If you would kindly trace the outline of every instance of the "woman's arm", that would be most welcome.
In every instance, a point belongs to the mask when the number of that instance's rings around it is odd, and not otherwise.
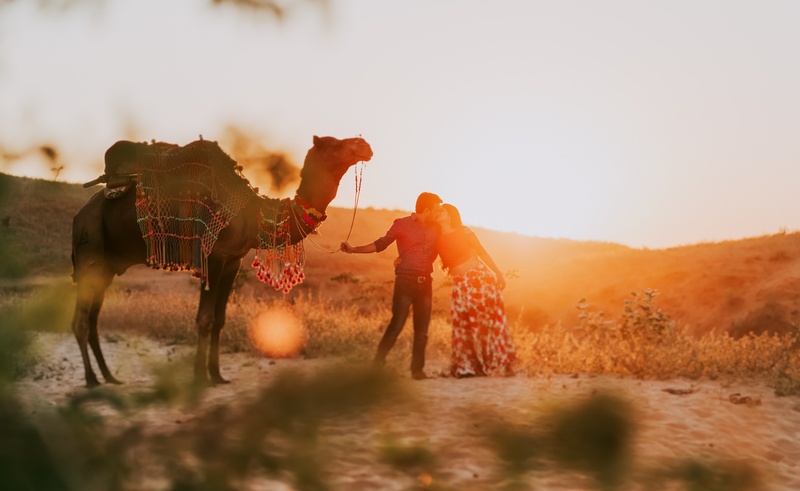
[[[469,241],[472,247],[476,252],[478,256],[496,275],[499,288],[504,290],[506,283],[504,276],[488,252],[482,245],[476,235],[470,231],[467,235]]]

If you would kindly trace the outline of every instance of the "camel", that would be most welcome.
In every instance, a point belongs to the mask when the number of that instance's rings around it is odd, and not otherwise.
[[[228,383],[220,374],[219,352],[220,334],[225,322],[226,305],[243,258],[252,249],[265,246],[263,240],[259,243],[259,234],[263,235],[265,216],[275,216],[276,210],[283,203],[288,203],[285,245],[300,244],[309,233],[313,233],[325,217],[325,210],[336,195],[341,178],[350,167],[361,161],[369,161],[373,154],[370,145],[362,138],[340,139],[314,136],[312,148],[307,153],[294,200],[279,200],[261,196],[256,189],[249,188],[251,195],[240,210],[221,231],[205,259],[206,275],[201,277],[201,289],[196,318],[197,348],[194,365],[195,382],[214,385]],[[103,356],[98,335],[98,318],[106,291],[115,275],[122,275],[130,266],[148,263],[148,248],[137,220],[137,189],[109,190],[114,182],[118,184],[126,178],[138,182],[135,174],[137,161],[147,152],[148,144],[122,141],[115,144],[106,152],[106,174],[85,185],[107,182],[107,188],[93,195],[74,218],[72,240],[73,280],[77,286],[77,296],[72,328],[78,343],[84,364],[86,387],[94,387],[100,385],[91,365],[87,347],[88,343],[106,383],[121,384],[110,371]]]

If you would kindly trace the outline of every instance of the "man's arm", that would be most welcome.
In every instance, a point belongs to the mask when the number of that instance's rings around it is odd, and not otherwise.
[[[352,246],[346,242],[341,242],[340,250],[346,253],[351,254],[355,253],[360,254],[374,253],[378,251],[377,250],[375,243],[371,243],[359,246]]]
[[[387,248],[392,243],[396,240],[398,234],[399,220],[396,220],[384,236],[371,243],[360,246],[352,246],[346,242],[341,242],[340,250],[349,254],[357,253],[362,254],[381,252]]]

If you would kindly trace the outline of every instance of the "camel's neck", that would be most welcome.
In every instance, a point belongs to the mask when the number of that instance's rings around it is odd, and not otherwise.
[[[287,199],[262,198],[257,226],[257,234],[258,248],[267,249],[282,247],[300,242],[315,230],[325,219],[324,213],[310,207],[302,198]]]
[[[326,209],[336,196],[341,175],[338,180],[329,179],[328,182],[314,182],[314,180],[305,177],[301,182],[295,194],[309,205],[321,213],[325,213]]]
[[[302,181],[301,184],[296,191],[296,196],[304,201],[314,208],[324,213],[328,206],[331,201],[321,199],[313,193],[310,192],[310,186],[303,186]]]

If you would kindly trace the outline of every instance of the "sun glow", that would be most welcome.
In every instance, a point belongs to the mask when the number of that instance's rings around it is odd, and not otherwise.
[[[296,315],[285,309],[278,308],[265,311],[259,314],[250,325],[249,332],[251,339],[258,350],[268,357],[277,358],[285,358],[297,355],[304,345],[306,338],[305,330]]]

